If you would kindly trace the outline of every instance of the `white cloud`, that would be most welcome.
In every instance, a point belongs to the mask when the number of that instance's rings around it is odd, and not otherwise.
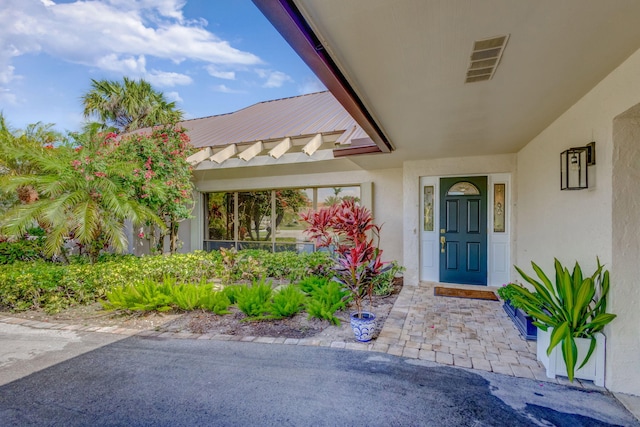
[[[108,2],[117,9],[124,10],[156,9],[158,14],[162,16],[176,19],[181,22],[183,19],[182,9],[186,3],[186,0],[109,0]]]
[[[77,1],[69,3],[57,3],[53,0],[3,0],[2,11],[0,15],[0,85],[6,85],[12,78],[14,72],[10,68],[13,57],[30,53],[44,53],[66,61],[139,77],[145,74],[145,59],[154,58],[154,67],[160,68],[163,60],[181,64],[184,60],[224,65],[225,69],[222,75],[231,76],[232,68],[261,64],[260,58],[254,54],[237,49],[207,30],[205,20],[188,21],[184,18],[182,10],[186,0],[109,0]],[[186,83],[185,76],[169,78],[162,73],[156,73],[154,78],[169,85]]]
[[[218,78],[230,80],[235,80],[236,76],[234,71],[225,71],[219,70],[216,66],[212,65],[208,65],[206,68],[207,72],[212,76]]]
[[[171,102],[182,103],[183,101],[178,92],[174,91],[169,91],[171,92],[165,92],[164,94],[168,101],[169,100]]]
[[[284,83],[289,82],[293,82],[292,78],[286,74],[282,72],[262,69],[256,69],[255,71],[260,78],[266,79],[266,81],[263,85],[263,87],[268,88],[276,88],[281,87]]]
[[[155,70],[150,73],[146,74],[145,79],[149,81],[152,85],[156,86],[167,87],[172,87],[178,85],[187,85],[192,83],[192,78],[184,74],[177,73],[173,72],[166,72]]]
[[[298,88],[298,94],[306,94],[318,92],[325,91],[327,90],[323,84],[317,79],[306,79]]]
[[[145,73],[146,69],[146,58],[142,55],[137,57],[129,56],[122,58],[115,54],[108,54],[101,58],[98,58],[95,65],[100,69],[112,71],[128,75],[141,75]]]
[[[11,93],[8,89],[2,88],[0,86],[0,102],[13,105],[17,104],[17,98],[15,94]]]
[[[213,90],[217,92],[233,94],[242,93],[244,93],[244,91],[232,89],[226,86],[226,85],[220,84],[222,85],[216,85],[212,87]]]
[[[14,74],[15,67],[8,65],[6,65],[3,70],[0,67],[0,85],[4,85],[8,84],[17,77]]]

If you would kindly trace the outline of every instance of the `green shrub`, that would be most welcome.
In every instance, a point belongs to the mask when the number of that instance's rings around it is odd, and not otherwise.
[[[290,251],[278,252],[273,253],[268,251],[260,250],[243,250],[238,253],[246,257],[250,257],[255,260],[262,266],[263,270],[262,274],[273,279],[287,279],[294,282],[310,275],[318,275],[327,276],[331,262],[328,252],[300,253]]]
[[[309,276],[296,283],[304,293],[310,294],[317,288],[326,286],[329,281],[327,278],[316,276]]]
[[[318,251],[316,252],[299,254],[299,264],[301,268],[297,270],[297,274],[292,273],[288,278],[292,281],[299,280],[310,275],[328,278],[332,278],[333,274],[332,267],[333,261],[329,252],[327,251]],[[305,271],[301,271],[302,268]]]
[[[68,283],[64,280],[66,272],[66,267],[62,265],[41,261],[33,262],[17,262],[13,264],[3,266],[0,270],[0,307],[15,311],[21,311],[31,309],[42,309],[49,313],[55,313],[71,305],[85,303],[87,296],[81,285],[74,283]]]
[[[32,239],[25,239],[12,242],[6,241],[4,242],[0,242],[0,265],[12,264],[19,261],[31,261],[41,259],[45,259],[44,253],[44,239],[39,237]]]
[[[373,277],[373,294],[380,296],[385,296],[389,295],[393,292],[394,286],[394,278],[400,275],[405,269],[404,267],[399,265],[395,260],[390,263],[388,267],[385,271],[378,275]]]
[[[522,287],[522,285],[515,283],[509,283],[504,285],[497,289],[498,296],[504,301],[508,301],[513,308],[524,308],[515,297],[521,293],[516,287]]]
[[[107,310],[155,311],[164,312],[172,309],[172,292],[173,284],[169,279],[161,284],[157,283],[151,279],[146,279],[141,283],[117,287],[107,293],[107,301],[103,303],[103,307]]]
[[[222,268],[219,271],[219,276],[224,284],[229,284],[241,280],[253,281],[265,276],[265,270],[258,258],[255,257],[256,253],[265,252],[253,250],[238,251],[234,248],[230,249],[220,249],[221,261]]]
[[[273,296],[271,306],[270,306],[272,318],[281,318],[294,316],[304,308],[306,296],[294,285],[288,285],[275,292]]]
[[[212,287],[209,285],[182,284],[178,285],[174,284],[171,290],[171,303],[177,308],[186,311],[192,311],[200,308],[200,304],[203,297],[208,293],[212,292]]]
[[[280,278],[285,275],[307,277],[312,271],[320,271],[328,267],[327,253],[296,254],[292,252],[274,254],[264,251],[244,251],[231,255],[233,268],[224,267],[223,256],[219,251],[208,252],[196,251],[192,253],[138,257],[130,255],[102,254],[96,264],[88,264],[86,257],[71,257],[69,266],[43,261],[23,262],[19,261],[5,265],[0,270],[0,307],[12,310],[42,309],[52,313],[74,305],[89,304],[105,299],[107,293],[119,287],[133,286],[149,280],[161,283],[165,277],[171,277],[178,283],[197,283],[217,277],[229,282],[232,278],[255,280],[264,276],[266,270]],[[236,302],[235,288],[228,285],[223,292],[232,304]],[[189,307],[193,302],[183,301]]]
[[[237,302],[238,296],[245,286],[246,285],[227,285],[229,286],[225,286],[222,290],[222,292],[229,300],[231,305],[232,304],[236,304]]]
[[[230,312],[228,309],[231,303],[228,297],[221,291],[213,291],[201,296],[199,303],[201,309],[209,311],[219,315],[229,314]]]
[[[236,294],[237,301],[236,301],[238,309],[248,316],[249,320],[263,318],[270,312],[271,306],[271,301],[272,290],[271,283],[266,283],[264,279],[258,282],[254,282],[251,286],[242,286]]]
[[[310,298],[307,303],[306,310],[310,318],[314,317],[328,320],[331,324],[340,325],[340,321],[335,315],[336,312],[345,308],[349,298],[349,292],[343,289],[340,284],[334,281],[329,281],[323,286],[318,286],[313,289],[310,294]]]

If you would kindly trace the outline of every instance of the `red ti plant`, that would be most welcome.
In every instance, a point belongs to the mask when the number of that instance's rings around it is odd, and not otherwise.
[[[370,305],[373,289],[373,278],[386,270],[381,260],[381,251],[378,247],[381,227],[373,223],[373,218],[370,211],[352,200],[345,200],[341,203],[301,214],[301,219],[309,224],[305,231],[318,247],[326,247],[331,250],[335,262],[333,266],[334,276],[333,280],[339,283],[350,292],[356,307],[358,317],[362,318],[362,305],[365,295],[369,297]]]

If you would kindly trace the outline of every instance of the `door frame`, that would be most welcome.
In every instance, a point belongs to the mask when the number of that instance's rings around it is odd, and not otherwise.
[[[439,235],[440,190],[439,186],[441,178],[469,177],[474,176],[487,176],[487,258],[487,286],[501,286],[509,281],[511,274],[511,267],[510,263],[512,247],[511,234],[513,213],[511,173],[487,174],[471,174],[459,173],[451,175],[425,176],[419,178],[419,219],[418,230],[419,246],[420,250],[418,255],[419,277],[421,281],[439,282],[439,259],[440,249]],[[505,217],[504,232],[494,232],[494,199],[495,184],[505,184]],[[433,186],[433,231],[424,231],[424,186]]]

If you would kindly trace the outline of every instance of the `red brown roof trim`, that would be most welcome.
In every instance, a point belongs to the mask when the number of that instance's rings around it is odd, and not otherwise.
[[[253,2],[317,76],[375,143],[379,151],[390,152],[395,150],[380,127],[373,118],[333,60],[324,48],[322,44],[302,15],[293,0],[252,0]]]

